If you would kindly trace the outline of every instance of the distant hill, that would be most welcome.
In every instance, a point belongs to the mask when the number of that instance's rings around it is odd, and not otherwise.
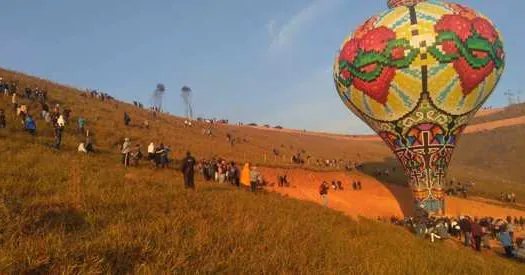
[[[521,117],[525,116],[525,103],[520,103],[522,104],[517,104],[511,105],[495,112],[485,116],[479,116],[472,119],[471,124],[478,124],[490,122],[507,119]]]

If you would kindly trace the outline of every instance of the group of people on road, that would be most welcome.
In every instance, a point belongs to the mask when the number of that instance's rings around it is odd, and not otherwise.
[[[214,158],[210,160],[203,159],[199,162],[197,169],[206,181],[213,181],[219,183],[229,183],[232,185],[239,187],[242,185],[249,186],[251,190],[255,192],[259,186],[264,185],[264,180],[257,168],[257,167],[249,163],[245,163],[242,169],[233,161],[227,161],[224,159]]]

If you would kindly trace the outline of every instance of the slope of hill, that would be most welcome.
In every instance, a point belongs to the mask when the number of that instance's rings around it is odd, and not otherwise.
[[[124,137],[130,137],[133,142],[145,146],[150,142],[158,143],[163,142],[171,147],[174,156],[181,156],[188,149],[200,158],[222,157],[240,162],[249,161],[267,166],[299,167],[290,163],[290,157],[300,151],[306,160],[305,167],[318,170],[328,170],[317,165],[317,160],[333,159],[363,163],[367,174],[374,176],[376,169],[397,167],[396,172],[386,178],[378,178],[391,183],[406,184],[406,179],[398,162],[383,143],[367,138],[287,130],[270,130],[263,128],[229,125],[214,125],[213,137],[204,136],[201,131],[209,125],[197,122],[193,128],[184,128],[183,119],[163,114],[155,119],[149,112],[121,102],[103,102],[81,96],[75,89],[19,73],[0,69],[0,76],[9,81],[16,80],[20,82],[20,90],[27,86],[47,87],[51,98],[50,103],[59,103],[72,109],[73,123],[66,132],[65,139],[80,142],[80,136],[68,134],[74,132],[76,117],[81,115],[87,118],[87,126],[94,136],[96,145],[104,150],[116,152]],[[519,194],[518,200],[525,202],[525,191],[517,186],[523,183],[525,167],[519,152],[523,152],[525,144],[519,137],[523,135],[524,125],[515,125],[469,134],[465,134],[459,144],[450,167],[449,177],[464,182],[476,182],[475,193],[493,198],[499,197],[501,192],[514,191]],[[52,131],[39,120],[40,131],[51,143]],[[507,114],[505,110],[480,116],[490,122],[494,116],[501,116]],[[123,122],[123,112],[128,112],[132,119],[132,127],[124,127]],[[34,102],[29,110],[36,114],[41,108]],[[0,96],[0,103],[7,106],[10,102],[8,97]],[[146,129],[141,126],[144,120],[150,120],[151,129]],[[225,137],[229,133],[235,140],[234,145],[230,145]],[[8,119],[12,120],[13,113],[8,111]],[[274,150],[278,151],[278,155],[273,154]]]
[[[68,137],[61,152],[48,148],[49,138],[41,135],[33,137],[12,127],[1,131],[0,196],[0,274],[73,273],[203,273],[238,273],[387,274],[522,274],[524,267],[511,261],[485,254],[477,254],[451,243],[433,244],[416,238],[401,228],[362,219],[357,222],[341,214],[309,203],[287,199],[275,194],[262,192],[254,194],[226,186],[206,184],[199,180],[195,192],[183,189],[180,174],[169,170],[152,170],[146,167],[125,169],[117,163],[118,155],[105,148],[93,155],[80,155],[75,152],[76,138]]]
[[[471,124],[476,125],[474,124],[479,124],[489,122],[501,120],[513,118],[524,117],[525,115],[525,102],[520,104],[515,104],[507,107],[503,109],[497,109],[491,113],[490,110],[486,111],[489,115],[479,116],[473,118]]]

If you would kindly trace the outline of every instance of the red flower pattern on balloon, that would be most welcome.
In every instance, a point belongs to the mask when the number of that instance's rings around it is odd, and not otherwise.
[[[483,38],[493,44],[499,36],[493,25],[487,20],[480,17],[476,17],[471,19],[459,14],[454,14],[452,15],[444,15],[441,19],[435,26],[435,30],[438,32],[444,32],[448,31],[454,33],[464,42],[473,35],[474,30]],[[452,63],[460,79],[464,95],[466,96],[472,92],[494,69],[495,65],[491,59],[485,66],[479,69],[476,69],[469,65],[469,64],[465,58],[460,56],[460,57]],[[458,50],[453,41],[445,41],[442,46],[443,51],[449,54],[458,54]],[[478,58],[482,58],[486,57],[487,53],[482,51],[474,51],[472,54]],[[498,55],[502,56],[502,51]]]
[[[339,56],[339,61],[345,61],[352,65],[360,51],[367,53],[371,52],[382,53],[386,48],[389,41],[396,38],[396,33],[385,27],[371,28],[367,33],[361,33],[360,39],[355,36],[344,45]],[[387,100],[390,86],[396,73],[396,69],[389,67],[383,67],[379,76],[375,79],[371,81],[367,81],[353,75],[346,69],[340,70],[340,77],[346,80],[352,78],[352,85],[379,103],[384,105]],[[377,69],[378,64],[372,63],[356,69],[358,69],[362,72],[370,72]],[[392,59],[404,58],[404,49],[397,48],[392,51]],[[359,29],[362,31],[367,27],[363,27]],[[370,25],[365,23],[366,26]]]

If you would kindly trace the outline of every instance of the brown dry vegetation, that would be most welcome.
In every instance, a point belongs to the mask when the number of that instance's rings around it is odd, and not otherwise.
[[[52,130],[37,118],[38,136],[32,137],[21,131],[21,127],[9,109],[9,99],[1,97],[0,104],[8,110],[8,128],[0,131],[0,273],[165,273],[291,273],[396,274],[523,274],[523,266],[501,258],[475,254],[463,248],[453,248],[417,239],[402,229],[364,219],[357,222],[341,214],[310,203],[284,198],[278,195],[264,192],[253,194],[225,186],[203,184],[199,179],[197,192],[188,192],[182,188],[181,177],[176,171],[154,171],[145,167],[126,170],[118,164],[119,157],[117,147],[125,135],[144,145],[151,141],[162,140],[174,149],[173,156],[180,156],[189,148],[198,157],[209,157],[215,154],[234,159],[264,163],[264,153],[270,155],[273,148],[279,147],[282,153],[288,156],[300,149],[317,158],[350,158],[354,160],[381,162],[388,152],[382,144],[371,142],[347,142],[336,138],[266,131],[234,126],[221,126],[214,130],[214,138],[202,137],[200,126],[184,131],[180,119],[164,115],[154,121],[148,114],[127,104],[100,102],[81,97],[70,88],[2,70],[0,74],[5,79],[20,79],[21,89],[26,85],[48,86],[52,100],[73,109],[73,122],[79,114],[85,116],[95,136],[97,154],[88,156],[75,153],[79,138],[72,126],[66,130],[63,149],[58,152],[48,147],[52,140]],[[232,148],[226,142],[225,134],[229,132],[243,141]],[[125,110],[131,114],[134,126],[127,128],[123,126],[122,115]],[[289,165],[287,160],[266,158],[266,165]],[[153,126],[148,131],[137,126],[145,119],[151,120]],[[38,110],[36,106],[30,106],[30,110]]]

